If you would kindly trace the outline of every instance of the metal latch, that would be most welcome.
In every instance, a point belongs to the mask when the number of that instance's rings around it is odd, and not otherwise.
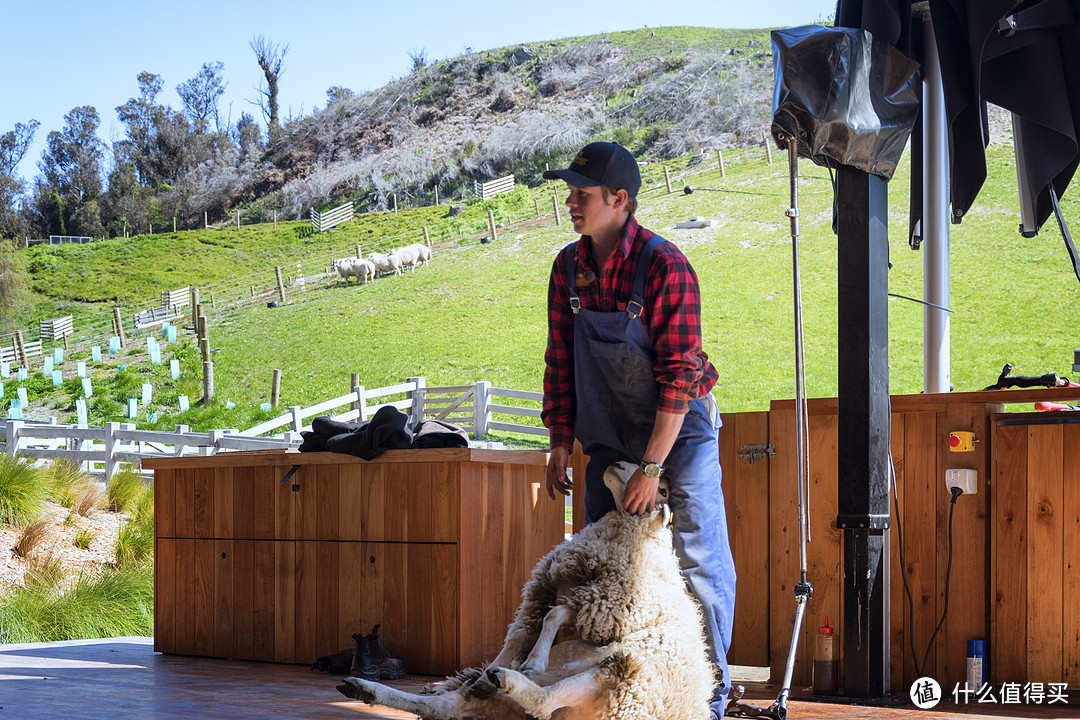
[[[748,460],[752,465],[755,459],[770,458],[775,457],[775,446],[772,442],[767,444],[746,444],[739,447],[738,454],[739,458]]]

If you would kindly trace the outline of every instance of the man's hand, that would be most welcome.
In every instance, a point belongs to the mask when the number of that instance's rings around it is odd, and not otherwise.
[[[633,474],[627,483],[623,503],[623,509],[628,513],[634,515],[644,515],[653,509],[659,483],[659,478],[648,478],[639,467]]]
[[[570,494],[573,487],[573,482],[567,475],[567,468],[569,457],[569,451],[561,446],[551,449],[546,469],[546,486],[550,498],[554,500],[556,491],[565,496]]]

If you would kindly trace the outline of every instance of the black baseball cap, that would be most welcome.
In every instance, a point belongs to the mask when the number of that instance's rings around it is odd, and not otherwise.
[[[617,190],[624,189],[630,197],[636,197],[641,185],[640,172],[636,161],[628,150],[619,144],[611,142],[594,142],[581,149],[566,170],[548,170],[543,173],[543,179],[561,179],[571,185],[582,187],[607,186]]]

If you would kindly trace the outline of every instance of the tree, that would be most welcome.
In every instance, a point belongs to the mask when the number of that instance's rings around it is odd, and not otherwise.
[[[48,234],[100,236],[102,228],[97,202],[102,190],[101,166],[105,144],[96,136],[101,119],[93,106],[80,106],[65,114],[65,126],[63,130],[49,133],[46,148],[38,165],[42,175],[36,179],[32,212],[41,230]]]
[[[256,56],[257,63],[263,72],[264,80],[257,89],[260,94],[258,104],[263,112],[267,125],[270,144],[276,142],[280,136],[281,128],[279,117],[279,81],[284,72],[283,60],[289,49],[289,44],[272,43],[259,34],[251,40],[250,45]]]
[[[340,86],[332,86],[326,90],[327,100],[327,107],[341,101],[355,96],[354,92],[351,89]]]
[[[0,136],[0,237],[14,237],[24,229],[15,204],[24,189],[24,181],[17,175],[16,168],[25,155],[32,143],[34,135],[40,124],[37,120],[30,120],[27,124],[17,123],[14,129]]]
[[[414,48],[408,52],[411,63],[410,73],[415,73],[423,69],[427,66],[428,62],[427,56],[428,52],[426,48]]]
[[[118,143],[122,146],[117,153],[134,163],[139,180],[142,185],[154,184],[155,180],[151,167],[156,139],[156,129],[158,117],[164,108],[155,102],[163,86],[163,81],[161,76],[145,71],[136,76],[139,86],[139,97],[131,98],[123,105],[116,108],[118,116],[127,129],[127,139]]]
[[[195,133],[202,134],[207,132],[210,122],[213,121],[215,131],[221,133],[221,124],[218,104],[228,84],[222,77],[223,62],[217,61],[212,63],[204,63],[200,71],[196,76],[177,86],[176,90],[184,105],[184,111]]]

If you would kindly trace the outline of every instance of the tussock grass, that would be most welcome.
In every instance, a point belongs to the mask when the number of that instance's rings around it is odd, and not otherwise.
[[[34,522],[41,516],[46,498],[46,483],[41,471],[29,462],[2,454],[0,458],[0,523],[19,525]]]
[[[46,466],[44,470],[50,499],[69,509],[77,509],[84,496],[88,493],[91,486],[96,487],[97,483],[96,479],[83,471],[77,462],[67,459],[58,459]]]
[[[153,571],[150,563],[81,573],[70,582],[66,582],[62,573],[49,575],[34,572],[24,587],[17,589],[0,604],[0,643],[38,642],[59,640],[151,634],[153,625]]]
[[[24,559],[29,558],[34,551],[44,540],[47,536],[51,523],[48,519],[40,519],[26,525],[16,542],[12,550],[15,554]]]
[[[73,541],[74,545],[78,548],[84,550],[88,549],[93,542],[97,537],[97,533],[90,528],[85,527],[78,530]]]
[[[107,484],[107,507],[111,512],[131,513],[135,506],[141,502],[141,496],[147,492],[148,484],[138,472],[128,465],[114,474]]]
[[[129,567],[142,564],[152,559],[154,548],[154,522],[152,513],[142,512],[125,523],[121,528],[118,535],[115,551],[117,567]]]

